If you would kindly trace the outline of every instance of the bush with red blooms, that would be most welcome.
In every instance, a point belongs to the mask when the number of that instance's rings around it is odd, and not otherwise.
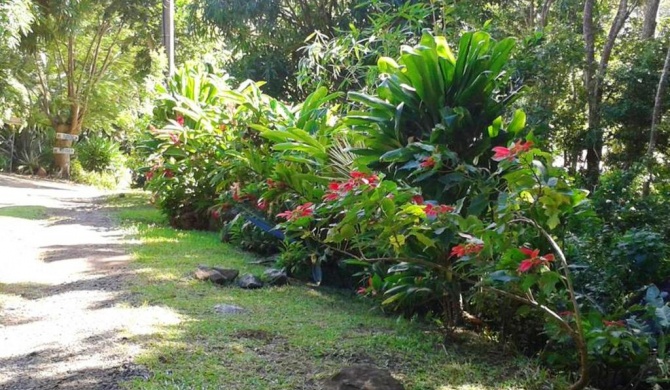
[[[281,214],[286,221],[281,226],[296,236],[315,241],[355,263],[364,264],[391,264],[384,271],[385,275],[368,274],[359,293],[374,295],[388,308],[396,309],[419,302],[431,302],[442,311],[445,326],[453,326],[450,304],[455,282],[470,284],[472,288],[491,291],[524,303],[544,313],[549,324],[556,324],[562,332],[573,340],[579,361],[586,367],[588,359],[583,320],[572,283],[567,259],[552,234],[561,222],[585,206],[586,192],[572,188],[564,172],[551,166],[551,155],[531,148],[532,142],[518,142],[513,143],[495,171],[482,182],[473,182],[472,189],[493,187],[501,189],[496,200],[489,205],[488,219],[467,214],[463,208],[464,198],[451,205],[423,199],[418,189],[384,179],[383,175],[353,171],[348,179],[331,182],[321,203],[303,205]],[[484,168],[468,167],[473,170]]]

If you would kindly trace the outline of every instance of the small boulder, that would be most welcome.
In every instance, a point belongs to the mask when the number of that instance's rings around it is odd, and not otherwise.
[[[263,283],[260,279],[255,276],[251,274],[246,274],[242,276],[241,276],[238,282],[238,286],[244,289],[256,289],[261,288],[263,287]]]
[[[288,283],[288,277],[284,269],[277,269],[271,268],[264,271],[264,272],[261,278],[263,282],[273,286],[280,286],[284,285]]]
[[[210,267],[213,269],[218,272],[222,275],[226,282],[232,282],[238,277],[239,273],[239,271],[234,269],[228,269],[217,267]]]
[[[38,177],[43,178],[47,177],[47,173],[45,169],[43,167],[39,167],[39,168],[36,173]]]
[[[199,265],[195,272],[196,279],[204,281],[209,281],[213,283],[222,285],[233,281],[239,272],[240,271],[215,268],[202,265]]]
[[[225,315],[236,314],[242,314],[246,312],[247,310],[241,307],[236,306],[234,305],[222,304],[218,304],[214,306],[214,311],[219,314]]]
[[[405,390],[404,386],[397,380],[391,376],[389,372],[372,366],[364,365],[356,365],[344,368],[325,382],[324,387],[325,390]]]

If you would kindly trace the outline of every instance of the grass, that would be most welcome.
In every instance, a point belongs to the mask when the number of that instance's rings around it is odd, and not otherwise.
[[[47,218],[47,208],[42,206],[10,206],[6,207],[0,207],[0,217],[8,217],[25,219],[32,220],[41,220]]]
[[[144,304],[168,307],[183,316],[181,325],[164,328],[159,333],[135,339],[146,347],[138,363],[146,365],[153,373],[151,379],[127,383],[131,389],[319,389],[321,381],[344,366],[362,363],[388,368],[409,389],[426,390],[543,389],[552,388],[545,372],[534,361],[502,352],[500,346],[463,331],[460,343],[444,345],[440,332],[425,324],[380,314],[370,302],[357,297],[351,292],[299,284],[250,291],[195,281],[190,275],[198,264],[216,265],[258,274],[264,268],[249,263],[255,257],[220,242],[214,233],[176,231],[165,225],[165,221],[155,209],[146,206],[146,198],[141,194],[109,199],[109,207],[141,244],[134,247],[135,264],[139,277],[134,290]],[[240,306],[249,311],[245,314],[223,316],[214,312],[213,306],[224,303]]]

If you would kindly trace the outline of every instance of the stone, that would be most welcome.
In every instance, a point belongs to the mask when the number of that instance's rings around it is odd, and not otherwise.
[[[195,272],[196,279],[204,281],[209,281],[216,284],[226,284],[232,282],[236,278],[240,271],[229,269],[225,269],[213,267],[209,267],[204,265],[199,265]]]
[[[47,172],[46,171],[43,167],[39,167],[39,168],[36,173],[38,177],[43,178],[45,178],[47,176]]]
[[[219,314],[225,315],[234,314],[242,314],[247,312],[247,310],[241,307],[233,305],[225,304],[218,304],[214,306],[214,311]]]
[[[284,269],[280,269],[270,268],[265,271],[261,277],[261,280],[266,283],[273,286],[280,286],[284,285],[288,283],[288,277]]]
[[[333,376],[324,382],[324,390],[405,390],[404,386],[397,380],[391,376],[389,372],[373,366],[365,365],[357,365],[346,367]]]
[[[241,276],[238,282],[238,286],[244,289],[254,289],[261,288],[263,287],[263,283],[260,279],[255,276],[251,274],[246,274],[242,276]]]
[[[227,283],[232,282],[238,277],[239,273],[239,271],[235,269],[229,269],[217,267],[210,267],[214,270],[220,273],[226,281]]]

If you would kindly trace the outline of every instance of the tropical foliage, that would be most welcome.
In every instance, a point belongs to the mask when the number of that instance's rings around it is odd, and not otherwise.
[[[373,0],[368,1],[188,0],[176,1],[177,71],[163,80],[166,59],[160,47],[160,5],[155,2],[9,0],[0,7],[0,168],[30,174],[65,174],[69,163],[74,179],[113,186],[125,164],[133,167],[136,184],[152,191],[154,201],[175,228],[220,230],[222,241],[271,257],[294,277],[349,288],[378,303],[381,311],[435,324],[450,337],[458,327],[469,326],[539,358],[553,369],[575,373],[573,390],[589,385],[605,389],[665,385],[670,379],[668,354],[670,246],[668,87],[670,72],[667,14],[659,1],[527,0],[505,3],[483,0],[465,2]],[[52,148],[70,148],[73,142],[56,133],[79,135],[72,162]]]

